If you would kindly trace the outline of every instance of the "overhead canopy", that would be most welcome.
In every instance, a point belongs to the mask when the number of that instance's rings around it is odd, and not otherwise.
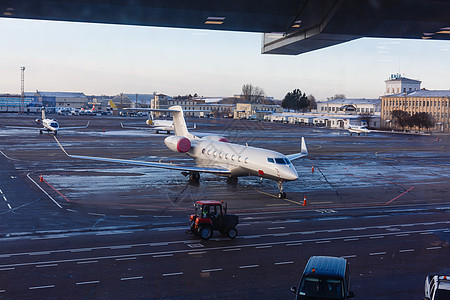
[[[247,0],[198,0],[194,1],[178,0],[32,0],[0,0],[0,16],[10,18],[19,18],[134,25],[257,32],[265,33],[261,52],[275,54],[298,54],[363,37],[409,38],[420,39],[437,39],[446,40],[450,39],[450,21],[448,15],[450,11],[450,1],[434,0],[279,0],[275,1]]]

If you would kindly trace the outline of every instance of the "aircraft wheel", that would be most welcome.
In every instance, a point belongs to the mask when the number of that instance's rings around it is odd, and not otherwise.
[[[230,239],[234,239],[238,234],[238,232],[236,228],[234,227],[233,227],[229,229],[227,233],[227,235]]]
[[[285,192],[281,192],[279,193],[278,194],[278,198],[281,199],[286,198],[286,193]]]
[[[200,237],[204,240],[208,240],[212,237],[213,233],[212,228],[209,226],[201,226],[199,230]]]
[[[43,134],[42,130],[38,131],[41,133],[39,134]]]

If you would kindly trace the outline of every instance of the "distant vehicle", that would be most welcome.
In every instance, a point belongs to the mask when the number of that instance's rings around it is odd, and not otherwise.
[[[59,127],[59,125],[56,119],[50,119],[46,118],[45,111],[45,107],[42,107],[42,117],[40,120],[39,118],[35,120],[36,123],[43,126],[41,128],[31,127],[8,126],[5,126],[9,128],[22,129],[38,129],[40,132],[41,135],[44,131],[57,135],[58,130],[78,129],[87,128],[89,124],[89,121],[86,126],[80,127]]]
[[[197,201],[195,204],[195,213],[190,216],[189,218],[191,222],[190,228],[190,232],[194,234],[199,235],[202,239],[207,240],[211,238],[215,229],[233,240],[238,234],[236,227],[238,223],[239,219],[237,215],[233,215],[227,214],[227,207],[222,207],[222,202],[216,201]]]
[[[74,109],[71,111],[71,115],[79,115],[80,114],[80,110],[78,109]]]
[[[446,300],[450,299],[450,276],[440,275],[428,275],[425,280],[425,293],[424,300]]]
[[[312,256],[308,261],[301,277],[298,287],[291,287],[291,291],[296,294],[296,299],[347,299],[355,296],[354,292],[350,291],[350,273],[348,264],[346,259],[337,257],[323,256]]]
[[[351,136],[354,132],[355,133],[359,135],[362,133],[366,134],[372,132],[363,125],[359,126],[355,125],[349,125],[348,124],[347,129],[350,133]]]
[[[200,173],[209,173],[227,177],[228,184],[237,184],[238,177],[247,176],[256,176],[269,179],[276,181],[279,191],[278,198],[286,198],[286,194],[283,190],[283,183],[289,181],[293,181],[298,179],[298,174],[291,161],[308,155],[306,144],[303,136],[301,139],[301,147],[300,152],[288,155],[284,155],[276,151],[232,143],[222,136],[209,136],[199,137],[192,134],[188,131],[181,106],[173,106],[168,109],[163,110],[161,109],[153,111],[162,111],[171,112],[173,116],[174,128],[175,134],[165,138],[164,143],[168,148],[176,153],[184,153],[194,159],[197,165],[196,166],[184,165],[180,165],[169,163],[129,160],[114,158],[84,156],[78,155],[69,155],[65,149],[59,144],[61,148],[69,157],[115,163],[119,163],[169,169],[182,171],[182,175],[189,176],[189,181],[194,182],[199,182],[200,178]]]

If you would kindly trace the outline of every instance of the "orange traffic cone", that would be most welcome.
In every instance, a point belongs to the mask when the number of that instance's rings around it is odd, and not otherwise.
[[[311,173],[314,173],[314,165],[312,165]]]
[[[38,181],[43,182],[44,180],[43,179],[43,175],[41,173],[40,180]]]
[[[305,195],[304,198],[302,206],[307,206],[306,197]]]

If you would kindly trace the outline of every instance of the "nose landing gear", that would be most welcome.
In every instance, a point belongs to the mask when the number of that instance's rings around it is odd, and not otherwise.
[[[286,198],[286,194],[287,193],[283,192],[283,184],[282,180],[278,181],[277,180],[277,185],[279,190],[278,197],[280,199]]]

